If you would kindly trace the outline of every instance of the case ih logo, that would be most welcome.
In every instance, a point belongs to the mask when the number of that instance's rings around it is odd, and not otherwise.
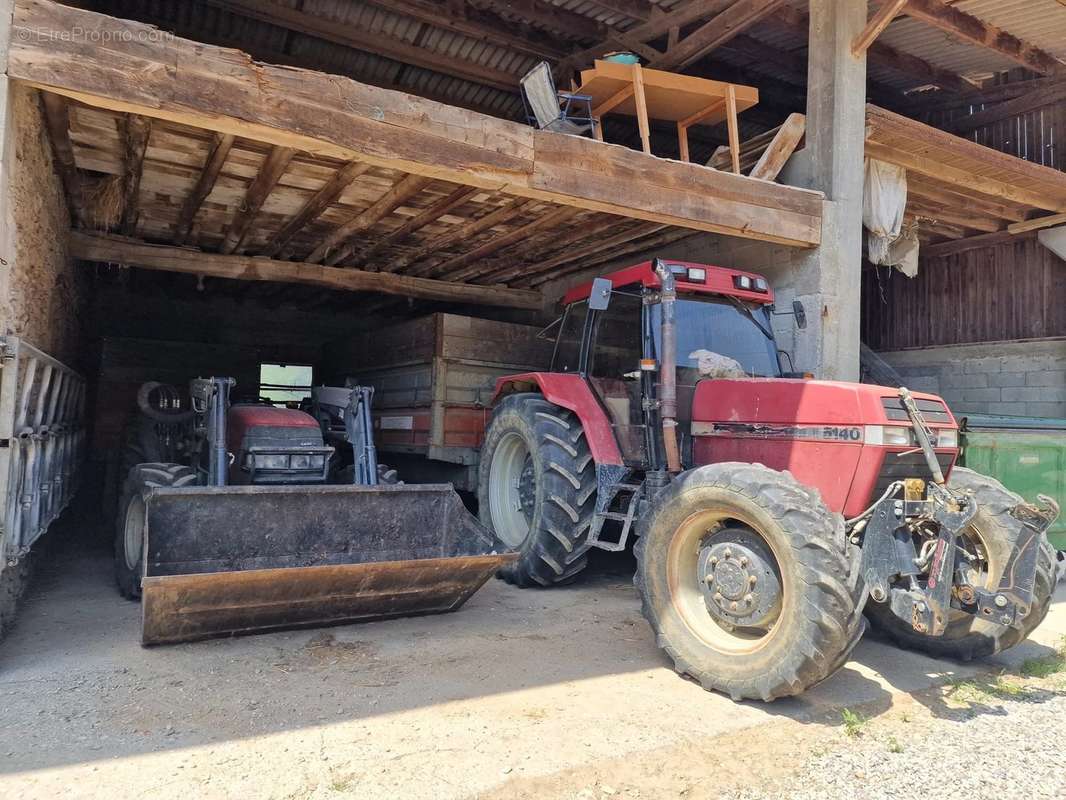
[[[757,425],[738,423],[721,423],[693,422],[691,428],[692,436],[716,436],[742,438],[793,439],[838,442],[859,443],[863,442],[863,429],[858,426],[791,426]]]

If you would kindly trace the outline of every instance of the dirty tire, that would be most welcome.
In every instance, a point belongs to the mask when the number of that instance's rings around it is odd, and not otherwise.
[[[490,420],[481,454],[478,489],[479,513],[482,523],[494,530],[499,538],[521,554],[518,560],[500,571],[499,577],[520,587],[547,586],[571,581],[587,564],[587,538],[594,510],[596,491],[596,471],[583,429],[575,414],[544,400],[540,394],[522,393],[507,397],[498,404]],[[506,471],[507,452],[513,453],[523,447],[532,468],[533,491],[528,516],[516,523],[511,516],[493,520],[493,507],[499,508],[501,500],[500,475]],[[528,531],[520,530],[527,523]]]
[[[122,489],[116,523],[116,533],[114,547],[114,557],[116,581],[121,594],[128,599],[137,600],[141,595],[141,580],[144,574],[143,540],[145,500],[151,489],[198,485],[198,477],[193,469],[181,465],[157,462],[137,465],[130,470]],[[137,535],[138,526],[142,534]]]
[[[656,634],[657,643],[671,657],[678,672],[689,675],[706,689],[720,691],[734,698],[770,700],[800,693],[840,669],[865,629],[857,603],[858,590],[849,579],[850,566],[842,517],[829,512],[816,491],[800,484],[788,473],[775,471],[758,464],[724,463],[701,467],[681,474],[652,501],[652,507],[642,520],[635,550],[638,566],[634,581],[642,597],[643,613]],[[669,574],[674,569],[676,586],[683,578],[692,580],[690,591],[698,585],[697,575],[685,576],[670,566],[692,545],[687,536],[704,536],[717,525],[733,528],[739,522],[757,531],[773,551],[780,573],[783,601],[774,629],[746,649],[729,649],[706,625],[716,625],[704,608],[705,620],[699,619],[699,608],[687,605],[681,591],[674,597]]]
[[[27,586],[30,575],[32,554],[27,554],[15,566],[5,565],[0,568],[0,640],[4,637],[14,623],[19,601]]]
[[[990,656],[1021,643],[1046,618],[1054,590],[1056,577],[1056,552],[1043,535],[1039,547],[1033,605],[1021,629],[1004,627],[970,615],[950,620],[943,637],[932,637],[917,633],[911,626],[890,613],[887,603],[867,602],[866,613],[874,627],[903,647],[943,658],[965,661]],[[1010,509],[1024,500],[994,479],[961,467],[952,470],[948,483],[949,487],[973,492],[979,505],[979,510],[973,524],[979,527],[985,540],[1001,549],[1000,564],[1023,531],[1023,524],[1010,515]]]

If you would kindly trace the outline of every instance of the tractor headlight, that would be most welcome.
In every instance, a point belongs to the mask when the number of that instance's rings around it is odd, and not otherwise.
[[[902,426],[891,426],[869,425],[865,427],[864,441],[868,444],[890,446],[911,446],[913,442],[913,436],[910,428]]]
[[[307,455],[295,455],[290,456],[290,467],[295,470],[305,470],[310,468],[311,464],[311,456]]]
[[[256,469],[287,469],[289,466],[289,456],[285,454],[254,454],[254,465]]]
[[[934,446],[940,448],[958,448],[958,431],[955,429],[937,429]]]

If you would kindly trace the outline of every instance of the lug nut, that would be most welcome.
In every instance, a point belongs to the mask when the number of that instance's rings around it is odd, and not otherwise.
[[[748,581],[750,586],[754,586],[757,582],[757,576],[755,575],[750,575]]]
[[[716,592],[713,599],[720,605],[723,603],[723,597],[720,593]]]
[[[743,600],[744,600],[745,604],[750,605],[754,604],[753,603],[753,595],[749,593],[744,596]]]
[[[705,577],[705,581],[708,585],[709,584],[713,583],[714,578],[713,574],[709,574]]]
[[[719,559],[717,557],[713,556],[709,559],[709,563],[712,567],[713,566],[717,565],[719,563]]]
[[[741,557],[740,560],[740,566],[743,567],[747,567],[749,563],[749,559],[746,557]]]
[[[994,602],[997,607],[1002,608],[1006,607],[1008,603],[1007,599],[1002,595],[995,595]]]
[[[735,612],[738,608],[738,604],[735,600],[730,605],[730,609]]]
[[[725,548],[724,555],[726,559],[731,558],[733,554],[731,549],[727,548],[726,550]]]

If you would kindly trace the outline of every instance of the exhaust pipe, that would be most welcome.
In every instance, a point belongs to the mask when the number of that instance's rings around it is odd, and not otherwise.
[[[676,337],[676,291],[675,280],[672,272],[661,259],[655,259],[655,271],[661,282],[661,307],[662,319],[661,326],[662,346],[660,374],[661,378],[660,414],[662,422],[663,439],[668,471],[672,473],[681,472],[680,452],[677,434]]]

